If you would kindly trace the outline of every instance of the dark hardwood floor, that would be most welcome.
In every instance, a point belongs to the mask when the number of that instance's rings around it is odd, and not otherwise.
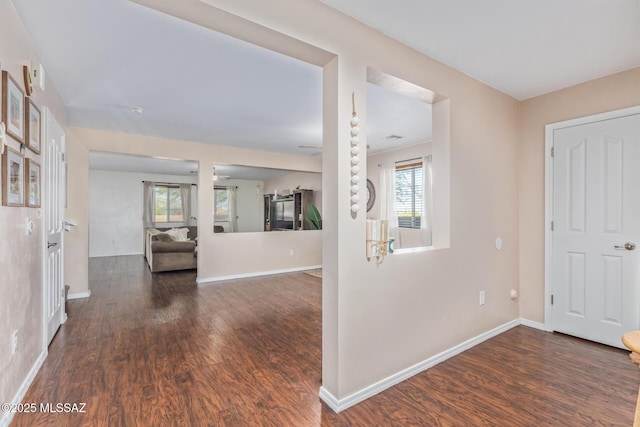
[[[321,280],[301,273],[232,281],[198,288],[195,283],[195,272],[151,274],[140,256],[91,259],[90,266],[91,299],[68,301],[68,320],[51,343],[48,356],[22,403],[86,403],[86,413],[52,413],[16,414],[12,426],[442,426],[557,426],[632,425],[640,374],[630,362],[626,352],[558,334],[551,334],[519,326],[337,415],[319,401],[318,390],[321,384]]]

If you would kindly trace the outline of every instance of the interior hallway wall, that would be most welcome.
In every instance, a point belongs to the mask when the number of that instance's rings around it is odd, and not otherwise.
[[[520,106],[521,110],[520,143],[518,164],[520,255],[519,261],[520,307],[521,317],[543,323],[545,302],[544,293],[544,261],[545,171],[545,125],[553,123],[633,106],[640,105],[640,67],[627,71],[567,88],[523,101]]]

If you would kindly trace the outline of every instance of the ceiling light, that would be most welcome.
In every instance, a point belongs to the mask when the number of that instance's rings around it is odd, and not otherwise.
[[[132,113],[135,114],[139,114],[139,115],[143,114],[144,111],[142,107],[132,107],[131,110]]]

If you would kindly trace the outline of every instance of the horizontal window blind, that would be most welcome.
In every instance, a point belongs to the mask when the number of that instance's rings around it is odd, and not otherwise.
[[[420,224],[423,206],[423,167],[421,162],[414,162],[397,166],[395,175],[396,181],[396,205],[399,227],[404,228],[420,228]]]

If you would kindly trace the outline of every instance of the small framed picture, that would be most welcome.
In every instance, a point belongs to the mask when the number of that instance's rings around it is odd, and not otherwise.
[[[25,182],[25,159],[20,153],[8,147],[3,155],[2,164],[2,185],[3,189],[2,194],[2,202],[4,206],[24,206]]]
[[[24,143],[25,127],[25,100],[24,93],[18,84],[7,71],[2,71],[2,120],[6,125],[6,132],[18,142]]]
[[[30,98],[27,98],[28,102],[26,102],[26,133],[25,138],[27,147],[31,149],[34,153],[40,154],[41,140],[41,114],[38,108]]]
[[[26,196],[27,206],[38,208],[41,204],[41,171],[40,164],[31,159],[27,158],[26,161],[26,174],[25,178],[26,182]]]

